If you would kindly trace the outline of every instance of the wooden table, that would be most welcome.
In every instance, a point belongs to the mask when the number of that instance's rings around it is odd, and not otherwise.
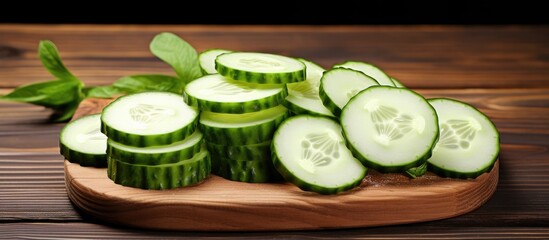
[[[228,236],[240,239],[273,237],[278,238],[321,238],[326,237],[402,239],[414,238],[455,239],[549,238],[549,26],[369,26],[334,27],[311,26],[294,27],[246,26],[184,26],[0,25],[0,93],[5,93],[19,85],[36,81],[52,79],[38,61],[36,49],[40,39],[50,39],[56,43],[67,66],[88,85],[106,85],[125,75],[144,73],[172,74],[171,69],[151,55],[147,45],[156,32],[167,31],[177,33],[200,51],[210,48],[217,48],[278,53],[312,60],[326,67],[349,59],[369,61],[376,64],[411,88],[429,97],[444,96],[456,98],[473,104],[493,120],[501,133],[500,180],[496,193],[486,204],[474,212],[455,218],[411,225],[356,229],[295,232],[216,233],[212,232],[157,232],[107,225],[79,212],[71,204],[66,194],[63,176],[63,158],[58,152],[58,133],[64,124],[47,123],[48,111],[36,106],[0,101],[0,236],[8,238],[22,237],[73,238],[119,238],[224,237]]]

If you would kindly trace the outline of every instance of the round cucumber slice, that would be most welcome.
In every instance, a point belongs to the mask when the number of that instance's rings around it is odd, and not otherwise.
[[[325,107],[322,102],[319,95],[319,90],[320,80],[324,71],[324,69],[316,64],[303,59],[298,59],[306,65],[307,79],[301,82],[287,84],[288,91],[288,95],[282,104],[292,112],[297,115],[300,114],[305,114],[331,117],[335,117],[330,110]]]
[[[215,68],[215,61],[216,57],[222,54],[229,53],[233,51],[221,49],[209,49],[199,54],[199,56],[198,56],[201,69],[204,74],[217,74],[217,72]]]
[[[441,98],[436,99],[430,99],[429,102],[435,109],[439,118],[439,123],[440,133],[439,140],[434,149],[432,156],[428,161],[430,170],[442,176],[458,178],[474,178],[486,172],[490,171],[498,157],[500,148],[499,141],[499,134],[494,124],[486,116],[471,105],[451,99]]]
[[[287,118],[289,114],[286,108],[282,106],[278,106],[273,108],[257,112],[240,114],[230,114],[207,112],[202,112],[200,118],[199,129],[203,132],[205,140],[208,142],[221,145],[228,145],[232,146],[239,145],[255,144],[271,140],[275,130],[280,123]]]
[[[377,81],[361,72],[355,70],[343,68],[335,68],[324,73],[320,83],[319,92],[323,105],[332,112],[335,116],[339,116],[341,113],[341,109],[346,105],[349,100],[359,92],[369,87],[379,85]]]
[[[300,188],[306,191],[312,191],[324,194],[333,194],[353,188],[360,184],[366,173],[364,166],[356,159],[345,145],[345,140],[342,135],[340,125],[335,121],[329,118],[304,115],[298,115],[290,118],[283,122],[276,132],[272,141],[272,153],[273,163],[275,167],[287,181],[291,182]]]
[[[231,79],[253,83],[270,84],[282,84],[303,81],[306,77],[305,65],[301,61],[288,57],[273,54],[246,52],[237,52],[233,53],[222,54],[216,58],[216,69],[218,73]]]
[[[106,150],[107,141],[107,137],[100,132],[101,121],[100,120],[101,114],[94,114],[82,117],[69,123],[61,130],[59,140],[60,152],[69,162],[78,163],[82,166],[105,167],[107,166]]]
[[[287,95],[287,89],[284,85],[262,84],[256,84],[230,80],[220,75],[208,75],[193,81],[186,86],[184,96],[187,103],[192,106],[195,106],[204,111],[223,113],[243,113],[254,112],[275,107],[281,104]]]
[[[211,171],[211,160],[207,150],[204,149],[191,158],[179,161],[180,162],[152,166],[150,165],[130,164],[111,157],[108,158],[108,177],[116,183],[125,186],[146,189],[153,189],[157,190],[191,186],[200,183],[208,177]]]
[[[376,80],[379,84],[380,85],[388,86],[392,86],[394,87],[395,85],[389,76],[385,73],[379,68],[371,64],[363,62],[353,61],[348,61],[341,64],[338,64],[333,67],[336,68],[346,68],[356,70],[362,72],[370,77],[371,77]]]
[[[201,150],[203,134],[196,130],[193,134],[181,141],[176,142],[169,145],[146,147],[137,147],[124,145],[116,142],[109,139],[107,142],[107,153],[110,157],[126,163],[148,165],[158,165],[178,162],[182,160],[190,158]]]
[[[431,155],[431,151],[438,138],[438,120],[435,110],[422,96],[410,90],[385,86],[375,86],[364,90],[350,100],[343,110],[341,117],[341,123],[348,145],[354,154],[358,158],[367,166],[382,172],[402,172],[406,170],[423,164]]]
[[[213,158],[223,158],[235,160],[243,160],[266,161],[271,162],[271,152],[270,148],[271,144],[271,141],[266,141],[258,144],[242,145],[231,146],[215,144],[214,143],[206,142],[207,148]]]
[[[163,92],[144,92],[121,97],[104,108],[101,117],[102,132],[110,139],[114,141],[128,146],[147,147],[152,146],[167,145],[184,139],[195,131],[198,118],[198,111],[184,103],[182,96],[173,93]]]

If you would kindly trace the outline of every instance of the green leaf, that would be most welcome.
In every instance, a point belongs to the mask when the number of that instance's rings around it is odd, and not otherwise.
[[[177,78],[172,76],[160,75],[135,75],[133,76],[129,76],[123,77],[116,81],[113,85],[115,88],[119,89],[124,92],[129,93],[134,93],[146,91],[164,91],[178,93],[182,93],[184,87],[182,82]]]
[[[405,171],[406,175],[407,175],[412,178],[416,178],[424,175],[427,171],[427,162],[424,162],[423,164],[417,167],[411,168]]]
[[[55,122],[65,122],[71,119],[75,112],[78,107],[78,105],[82,101],[78,100],[58,108],[54,109],[54,113],[50,116],[50,121]]]
[[[188,83],[193,80],[202,76],[202,73],[200,67],[196,50],[188,43],[173,33],[164,32],[156,35],[150,44],[150,49],[153,54],[173,67],[177,75],[184,83]]]
[[[99,86],[97,87],[92,87],[84,88],[83,91],[85,96],[87,97],[106,98],[110,98],[114,95],[119,94],[123,91],[113,86]]]
[[[59,54],[57,49],[54,43],[48,40],[42,40],[39,44],[39,48],[38,50],[40,59],[43,65],[52,75],[61,80],[79,81],[64,65]]]
[[[77,99],[77,94],[79,91],[79,86],[78,82],[70,82],[59,80],[55,80],[53,81],[39,82],[21,86],[15,89],[10,93],[4,96],[0,97],[0,99],[23,102],[52,108],[67,104]]]

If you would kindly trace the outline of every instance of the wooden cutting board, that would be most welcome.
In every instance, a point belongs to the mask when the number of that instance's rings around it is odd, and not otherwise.
[[[431,173],[415,180],[399,174],[382,174],[371,170],[358,188],[341,194],[328,196],[302,191],[289,183],[265,184],[258,184],[234,182],[212,175],[202,184],[192,187],[169,190],[144,190],[116,185],[107,177],[106,169],[84,167],[65,161],[65,180],[69,198],[81,210],[99,219],[112,223],[144,228],[159,229],[205,231],[244,231],[320,229],[377,226],[419,222],[448,218],[464,214],[474,210],[486,202],[494,192],[498,183],[499,161],[492,170],[473,180],[465,180],[441,178]],[[89,99],[82,102],[75,117],[99,112],[110,100]]]

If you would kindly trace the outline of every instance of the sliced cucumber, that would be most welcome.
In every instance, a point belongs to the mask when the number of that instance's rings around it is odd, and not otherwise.
[[[306,81],[308,81],[312,83],[318,87],[320,83],[320,80],[325,70],[324,68],[317,64],[308,60],[300,58],[296,59],[300,61],[306,66]]]
[[[211,160],[207,150],[204,149],[189,159],[182,160],[178,162],[174,163],[158,165],[153,166],[149,165],[130,164],[115,158],[108,157],[108,177],[116,183],[121,185],[145,189],[169,189],[194,185],[198,184],[208,177],[211,171]]]
[[[273,163],[276,168],[286,180],[293,183],[303,190],[317,192],[323,194],[333,194],[350,189],[360,184],[366,173],[366,170],[359,161],[355,159],[350,151],[345,145],[345,140],[342,135],[340,125],[335,121],[329,118],[304,115],[298,115],[290,118],[283,122],[275,133],[272,143],[272,153]]]
[[[305,114],[321,116],[334,117],[330,110],[323,105],[319,95],[319,86],[322,75],[325,70],[316,64],[303,59],[298,59],[301,61],[307,66],[306,73],[307,71],[307,77],[306,81],[287,84],[288,91],[288,95],[282,104],[294,114]]]
[[[434,148],[432,157],[428,161],[430,170],[442,176],[460,178],[475,178],[485,172],[490,171],[498,157],[500,148],[499,141],[499,134],[495,126],[489,119],[489,118],[472,106],[465,103],[450,99],[441,98],[437,99],[430,99],[429,102],[435,109],[439,117],[440,136],[438,142]]]
[[[361,92],[350,100],[343,110],[341,116],[341,123],[348,145],[354,154],[358,158],[367,166],[382,172],[401,172],[413,167],[421,165],[431,156],[431,152],[438,138],[438,120],[435,110],[422,96],[410,90],[385,86],[373,86]]]
[[[95,114],[82,117],[69,123],[61,130],[59,140],[60,152],[69,162],[78,163],[82,166],[107,167],[106,150],[107,146],[107,137],[100,132],[101,121],[100,120],[101,114]]]
[[[256,84],[230,80],[220,75],[208,75],[193,81],[186,86],[184,96],[187,103],[192,106],[196,106],[201,110],[206,111],[224,113],[243,113],[254,112],[274,107],[279,105],[283,102],[287,95],[287,89],[284,85],[262,84]]]
[[[220,74],[231,79],[253,83],[270,84],[282,84],[302,81],[306,78],[305,66],[301,61],[291,58],[283,56],[263,53],[243,52],[236,52],[234,53],[222,54],[216,58],[216,71]]]
[[[271,161],[238,160],[229,159],[223,158],[212,158],[212,160],[217,162],[212,164],[218,166],[211,171],[219,176],[229,180],[236,181],[254,183],[259,183],[272,182],[280,180],[281,178],[276,169],[275,170]]]
[[[145,147],[171,144],[184,139],[195,131],[198,118],[198,111],[195,109],[186,105],[181,96],[177,94],[165,92],[145,92],[125,96],[119,98],[104,108],[101,117],[102,132],[111,140],[130,146]]]
[[[222,54],[229,53],[233,51],[221,49],[210,49],[200,53],[199,57],[200,66],[204,74],[217,74],[217,72],[215,68],[215,61],[216,57]]]
[[[287,118],[289,114],[286,108],[282,106],[278,106],[273,108],[257,112],[238,114],[230,114],[207,112],[201,112],[199,127],[203,134],[206,141],[212,143],[222,145],[244,145],[260,143],[271,140],[275,130],[282,121]]]
[[[232,146],[222,145],[206,142],[208,150],[213,158],[223,158],[235,160],[246,160],[263,161],[267,161],[271,162],[271,150],[270,152],[271,141],[266,141],[258,144],[242,145]]]
[[[391,78],[391,79],[393,83],[395,86],[395,87],[400,88],[407,88],[407,87],[403,85],[400,81],[392,77]]]
[[[371,64],[362,62],[354,61],[348,61],[341,64],[338,64],[333,67],[336,68],[347,68],[355,70],[360,71],[376,80],[379,84],[379,85],[392,86],[394,87],[395,85],[389,76],[380,69],[377,67]]]
[[[202,144],[203,134],[196,130],[192,135],[181,141],[173,143],[169,145],[146,147],[136,147],[124,145],[116,142],[109,139],[107,142],[107,152],[110,157],[126,163],[148,165],[158,165],[178,162],[185,159],[188,159],[200,151]]]
[[[341,113],[341,109],[346,105],[349,100],[359,92],[369,87],[379,85],[377,81],[361,72],[355,70],[343,68],[335,68],[324,73],[320,85],[320,97],[324,106],[330,110],[335,116],[339,116]]]

